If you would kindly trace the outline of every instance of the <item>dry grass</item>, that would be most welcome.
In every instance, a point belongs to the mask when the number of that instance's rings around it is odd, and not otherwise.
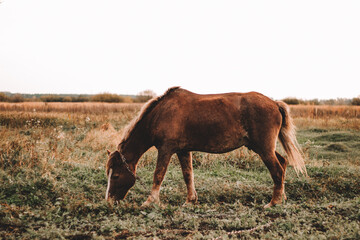
[[[132,119],[141,108],[142,103],[96,103],[92,102],[78,103],[54,103],[32,102],[25,102],[23,103],[0,103],[0,112],[3,116],[6,115],[12,118],[17,118],[16,116],[25,114],[32,118],[52,117],[58,119],[71,120],[71,119],[79,121],[87,118],[94,119],[98,122],[106,123],[109,114],[122,115],[122,117],[117,119],[115,116],[111,117],[119,122],[112,122],[116,129],[118,124],[122,125],[127,123],[131,119]],[[292,116],[294,117],[296,125],[299,129],[308,128],[326,128],[349,129],[360,130],[360,106],[322,106],[300,105],[290,106]],[[14,120],[9,122],[14,125]]]
[[[290,107],[291,109],[291,113],[294,118],[309,118],[316,119],[337,118],[351,119],[350,118],[360,119],[360,106],[332,106],[324,105],[320,106],[310,105],[294,105]]]
[[[360,106],[321,106],[299,105],[295,106],[290,106],[291,110],[291,114],[295,120],[295,124],[298,129],[315,128],[347,129],[351,129],[360,130]]]
[[[359,165],[359,145],[360,133],[352,130],[331,130],[324,127],[355,128],[359,125],[359,118],[336,115],[315,118],[307,115],[299,116],[293,108],[293,114],[299,130],[297,135],[307,157],[308,172],[311,178],[298,178],[291,168],[287,172],[286,192],[289,200],[279,207],[265,210],[261,207],[271,199],[272,181],[266,168],[256,154],[244,148],[228,153],[219,155],[197,152],[193,153],[194,167],[199,204],[193,206],[181,207],[185,200],[186,190],[177,158],[171,161],[161,192],[161,201],[165,205],[147,209],[140,208],[151,188],[157,152],[154,148],[143,155],[137,173],[141,179],[119,205],[110,207],[104,199],[107,181],[105,173],[106,149],[114,150],[124,128],[139,111],[142,104],[62,103],[31,103],[11,104],[7,103],[0,106],[0,239],[117,239],[121,238],[142,239],[150,238],[169,239],[207,239],[236,237],[247,239],[296,239],[300,238],[329,239],[359,239]],[[319,127],[324,129],[311,129]]]
[[[82,147],[86,147],[86,146],[91,144],[92,148],[96,151],[105,151],[103,150],[110,146],[112,150],[116,148],[117,144],[120,142],[121,134],[117,131],[114,128],[110,123],[104,123],[100,128],[96,128],[89,131],[86,136],[82,142]]]
[[[360,130],[360,119],[358,118],[347,118],[339,117],[323,118],[317,119],[302,117],[295,117],[294,120],[297,129],[321,128],[324,129],[339,129],[345,130],[347,129]]]
[[[73,103],[55,103],[33,102],[14,103],[0,102],[0,111],[11,111],[34,112],[57,112],[80,113],[100,113],[123,112],[129,110],[139,110],[143,103],[101,103],[95,102]],[[290,105],[293,118],[310,118],[317,119],[339,117],[348,119],[351,118],[356,118],[360,119],[360,106],[340,106],[320,105],[322,106],[314,105]]]
[[[73,103],[54,103],[34,102],[10,103],[2,102],[0,105],[0,111],[10,111],[33,112],[50,112],[83,113],[100,113],[119,112],[123,113],[124,111],[133,110],[133,109],[137,110],[141,108],[142,104],[140,103],[99,103],[95,102]]]

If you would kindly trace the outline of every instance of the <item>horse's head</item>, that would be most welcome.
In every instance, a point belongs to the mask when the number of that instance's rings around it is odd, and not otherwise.
[[[119,151],[112,152],[112,154],[108,149],[108,160],[106,166],[106,172],[108,179],[107,189],[106,194],[106,201],[115,201],[123,200],[127,194],[129,190],[135,183],[136,178],[129,168],[129,167],[122,156]]]

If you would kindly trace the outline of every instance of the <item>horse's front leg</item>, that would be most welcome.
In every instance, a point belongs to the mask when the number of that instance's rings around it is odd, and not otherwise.
[[[155,173],[154,171],[153,184],[151,191],[151,192],[147,200],[141,205],[144,207],[148,206],[153,203],[158,204],[160,203],[159,192],[160,192],[160,188],[162,183],[169,164],[172,153],[171,153],[164,151],[159,150],[158,155],[157,163]]]
[[[194,203],[196,203],[198,198],[197,195],[195,188],[192,161],[192,156],[190,152],[181,152],[177,153],[181,166],[185,183],[186,183],[187,189],[187,198],[185,204]]]

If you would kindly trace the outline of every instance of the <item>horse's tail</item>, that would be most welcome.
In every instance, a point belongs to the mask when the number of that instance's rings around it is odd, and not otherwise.
[[[281,101],[277,101],[277,105],[282,116],[282,124],[279,135],[279,139],[281,144],[286,152],[289,164],[293,166],[297,174],[300,172],[304,175],[307,176],[306,168],[302,152],[296,138],[296,129],[291,116],[290,115],[290,110],[287,104]]]

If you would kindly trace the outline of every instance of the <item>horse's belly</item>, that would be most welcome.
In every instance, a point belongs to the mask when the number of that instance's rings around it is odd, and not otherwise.
[[[199,131],[187,137],[187,141],[186,148],[190,149],[193,151],[199,151],[213,153],[223,153],[231,151],[240,147],[247,144],[247,133],[238,129],[235,131],[227,132],[229,131],[223,132],[213,132],[210,128],[205,132],[201,133]]]

